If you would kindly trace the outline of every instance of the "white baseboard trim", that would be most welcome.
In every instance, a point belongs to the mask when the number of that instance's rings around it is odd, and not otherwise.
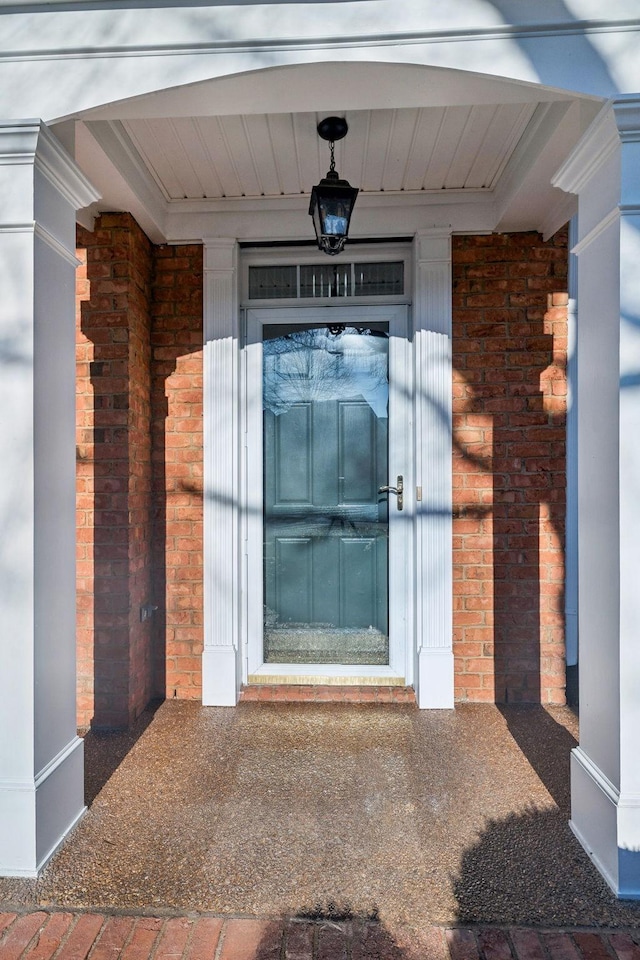
[[[57,851],[59,847],[84,817],[88,808],[84,805],[74,819],[69,824],[63,833],[54,841],[49,850],[45,852],[43,856],[38,860],[36,877]]]
[[[42,768],[33,779],[6,779],[0,780],[0,876],[11,877],[35,878],[84,814],[84,742],[75,735],[64,748]]]
[[[417,677],[417,702],[420,709],[454,709],[454,660],[452,650],[422,648],[418,654]]]
[[[203,691],[202,702],[204,706],[235,706],[238,701],[239,687],[238,682],[237,653],[234,647],[230,646],[223,647],[205,647],[202,660],[203,680]]]
[[[36,774],[35,781],[36,790],[55,772],[58,767],[65,762],[68,757],[78,748],[83,748],[83,742],[80,737],[74,736],[70,742],[54,757]]]
[[[619,881],[617,832],[617,805],[619,798],[619,791],[580,746],[571,751],[571,813],[570,828],[613,892],[618,895]]]

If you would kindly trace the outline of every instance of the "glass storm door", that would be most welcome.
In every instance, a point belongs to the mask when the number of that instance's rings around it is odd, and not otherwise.
[[[254,616],[254,628],[262,634],[262,665],[285,665],[302,670],[302,665],[315,665],[319,674],[323,665],[342,665],[352,672],[360,667],[386,668],[390,665],[389,549],[390,517],[400,516],[401,501],[395,493],[380,489],[396,483],[389,473],[389,322],[375,318],[351,318],[346,310],[330,322],[300,322],[302,310],[294,323],[266,323],[253,335],[260,340],[260,364],[248,364],[248,391],[253,392],[252,374],[260,376],[260,430],[261,462],[255,457],[248,481],[256,480],[256,467],[262,472],[261,525],[261,571],[255,563],[249,574],[248,590],[252,592],[260,575],[262,600],[261,625]],[[257,429],[258,411],[256,402],[253,417]]]
[[[377,492],[387,479],[388,369],[388,336],[386,331],[342,325],[272,330],[263,345],[264,564],[264,659],[266,663],[315,663],[388,664],[388,515],[386,494]]]

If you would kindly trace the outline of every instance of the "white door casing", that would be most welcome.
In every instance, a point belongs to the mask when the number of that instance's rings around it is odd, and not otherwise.
[[[413,305],[352,306],[344,299],[337,309],[360,311],[360,316],[377,309],[398,326],[408,314],[405,337],[395,337],[392,377],[402,389],[397,391],[402,425],[391,443],[389,471],[390,482],[400,473],[405,477],[406,505],[403,521],[409,532],[397,540],[397,551],[390,556],[390,587],[394,600],[391,672],[415,687],[419,707],[453,708],[451,456],[451,249],[449,228],[435,228],[419,232],[414,241]],[[253,526],[262,514],[261,485],[249,480],[262,476],[261,429],[254,443],[255,412],[246,401],[248,381],[256,382],[255,359],[243,347],[239,297],[238,249],[234,239],[205,239],[204,356],[204,431],[205,461],[204,504],[205,636],[203,658],[203,704],[208,705],[235,705],[242,682],[262,666],[257,645],[262,639],[262,603],[249,598],[262,583],[262,539]],[[268,314],[275,318],[275,309],[249,311],[249,322],[264,323]],[[325,318],[330,307],[315,307]]]

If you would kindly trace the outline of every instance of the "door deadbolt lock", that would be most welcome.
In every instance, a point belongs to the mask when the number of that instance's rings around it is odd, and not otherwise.
[[[396,486],[391,486],[387,485],[379,487],[378,493],[392,493],[396,495],[397,499],[397,508],[399,511],[403,510],[403,495],[404,483],[402,475],[398,475],[397,478]]]

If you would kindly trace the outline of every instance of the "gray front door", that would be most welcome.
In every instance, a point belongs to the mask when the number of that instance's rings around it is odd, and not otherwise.
[[[353,328],[337,323],[331,326],[266,327],[263,349],[264,584],[264,663],[372,664],[389,664],[388,591],[388,498],[378,490],[388,482],[388,337],[385,323]]]

